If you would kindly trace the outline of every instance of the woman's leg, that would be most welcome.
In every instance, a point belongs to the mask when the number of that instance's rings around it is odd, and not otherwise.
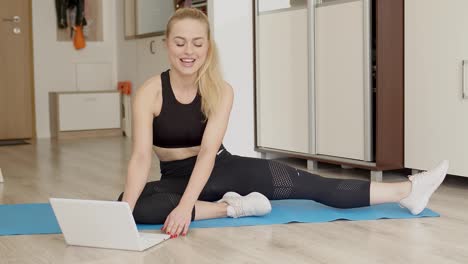
[[[172,210],[178,205],[186,185],[186,182],[178,179],[168,179],[170,180],[148,182],[145,186],[134,208],[133,215],[136,222],[148,224],[163,224],[165,220]],[[194,209],[192,213],[192,220],[199,220],[226,217],[227,215],[227,203],[221,203],[201,201],[196,201]],[[122,192],[117,200],[121,201],[123,196]]]
[[[370,196],[371,204],[394,202],[398,202],[402,206],[406,207],[412,214],[416,215],[422,212],[425,208],[431,196],[444,180],[450,163],[446,160],[441,162],[438,166],[430,170],[410,176],[409,181],[398,183],[372,183]]]
[[[188,183],[196,159],[177,161],[161,164],[163,176],[160,181],[148,182],[145,186],[135,205],[133,213],[135,221],[139,223],[156,224],[163,224],[170,213],[178,205]],[[220,200],[225,193],[215,194],[204,189],[192,211],[192,220],[197,220],[227,217],[228,207],[227,202],[213,202]],[[248,199],[247,204],[255,209],[258,199]],[[117,200],[122,201],[123,192]],[[263,197],[268,204],[270,203]]]
[[[411,191],[411,181],[402,181],[404,182],[391,183],[371,182],[370,189],[370,204],[372,205],[385,203],[398,202],[409,195]]]
[[[145,186],[136,203],[133,212],[133,217],[137,223],[150,224],[163,224],[169,214],[178,204],[185,188],[187,182],[182,179],[171,179],[167,180],[148,182]],[[122,201],[123,193],[118,197],[118,201]],[[192,211],[192,219],[193,221],[196,212]]]
[[[308,172],[296,169],[292,167],[276,161],[243,157],[233,155],[225,158],[223,161],[216,165],[201,196],[202,200],[213,201],[227,192],[233,191],[243,195],[253,192],[260,192],[271,200],[286,199],[310,199],[331,206],[341,208],[350,208],[366,206],[370,205],[370,181],[327,178],[312,174]]]
[[[306,172],[276,161],[243,157],[227,154],[231,156],[225,158],[222,162],[216,165],[206,187],[205,199],[210,200],[209,194],[219,196],[228,191],[235,191],[242,195],[252,192],[257,191],[267,196],[270,200],[285,199],[310,199],[331,206],[339,208],[351,208],[367,206],[373,204],[399,202],[414,192],[414,182],[408,181],[397,183],[381,183],[350,179],[339,179],[323,177]],[[443,162],[439,166],[419,177],[425,179],[416,182],[427,182],[419,185],[423,196],[430,196],[442,181],[448,165]],[[427,177],[424,175],[433,175]]]
[[[267,196],[270,200],[283,199],[310,199],[331,206],[339,208],[351,208],[367,206],[373,204],[399,202],[413,213],[417,213],[423,210],[429,198],[443,180],[448,168],[448,162],[444,161],[432,170],[416,176],[417,180],[406,181],[399,183],[381,183],[358,180],[326,178],[306,172],[272,160],[268,160],[242,157],[228,154],[224,161],[216,166],[206,186],[207,194],[219,196],[228,191],[234,191],[244,195],[251,192],[257,191]]]
[[[227,208],[228,204],[223,202],[221,203],[211,202],[201,201],[197,201],[195,204],[195,215],[194,219],[197,220],[209,219],[216,218],[222,218],[227,216]]]
[[[228,205],[224,202],[215,204],[225,193],[232,191],[245,195],[254,192],[260,192],[272,200],[279,199],[310,199],[331,206],[341,208],[351,208],[391,202],[399,202],[414,214],[418,213],[423,210],[430,196],[443,180],[449,163],[440,165],[435,169],[416,176],[409,181],[398,183],[381,183],[356,180],[326,178],[293,168],[284,164],[275,161],[226,155],[225,158],[216,165],[192,212],[192,220],[226,217]],[[187,179],[170,179],[148,183],[140,196],[133,212],[135,220],[140,223],[163,224],[167,216],[178,204],[187,184]]]

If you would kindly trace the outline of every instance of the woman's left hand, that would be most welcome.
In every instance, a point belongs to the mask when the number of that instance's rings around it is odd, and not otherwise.
[[[186,207],[180,205],[175,208],[171,212],[166,219],[166,220],[162,229],[166,234],[170,234],[172,239],[181,234],[185,236],[187,233],[191,222],[192,208]]]

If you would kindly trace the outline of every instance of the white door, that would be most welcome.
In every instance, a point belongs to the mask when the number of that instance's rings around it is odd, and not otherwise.
[[[451,0],[447,1],[433,0],[406,0],[405,5],[405,167],[417,169],[429,169],[443,159],[448,159],[450,163],[449,174],[468,176],[468,98],[463,98],[463,61],[468,59],[468,0]],[[464,96],[468,96],[466,89]]]

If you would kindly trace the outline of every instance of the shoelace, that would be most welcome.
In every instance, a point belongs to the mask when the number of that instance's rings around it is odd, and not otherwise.
[[[423,171],[418,173],[417,173],[413,175],[409,175],[411,176],[407,179],[413,183],[418,182],[420,181],[418,179],[422,176],[427,174],[427,171]]]
[[[418,184],[419,182],[419,177],[427,174],[427,171],[423,171],[418,173],[412,175],[411,174],[409,178],[408,176],[409,181],[412,183],[410,194],[406,197],[401,200],[408,198],[412,193],[413,191],[413,184]],[[407,208],[403,206],[402,207],[401,203],[398,203],[401,208]]]
[[[242,205],[240,198],[239,198],[235,200],[233,205],[230,206],[234,209],[234,210],[237,217],[243,216],[245,215],[245,211]]]
[[[236,207],[238,206],[234,207],[233,207],[236,213],[236,216],[239,217],[244,216],[245,214],[245,212],[241,206]]]

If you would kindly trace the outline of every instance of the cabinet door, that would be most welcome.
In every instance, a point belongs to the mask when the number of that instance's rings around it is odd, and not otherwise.
[[[296,9],[286,9],[278,11],[260,12],[257,18],[257,90],[257,132],[258,146],[263,147],[303,153],[309,153],[308,88],[308,56],[307,7]]]
[[[315,81],[316,115],[316,150],[318,154],[368,161],[372,160],[371,142],[372,142],[370,69],[370,32],[369,28],[370,6],[369,1],[365,0],[357,1],[324,1],[316,6],[315,19]]]
[[[137,39],[137,74],[138,72],[137,81],[137,87],[141,86],[145,81],[155,75],[157,75],[169,68],[169,63],[168,58],[167,51],[164,44],[164,40],[165,36],[159,36],[155,37],[142,39]]]
[[[443,159],[448,159],[450,163],[449,173],[459,175],[468,176],[468,100],[463,98],[463,60],[468,60],[468,1],[462,0],[441,1],[437,0],[405,0],[405,167],[419,169],[429,169]]]

